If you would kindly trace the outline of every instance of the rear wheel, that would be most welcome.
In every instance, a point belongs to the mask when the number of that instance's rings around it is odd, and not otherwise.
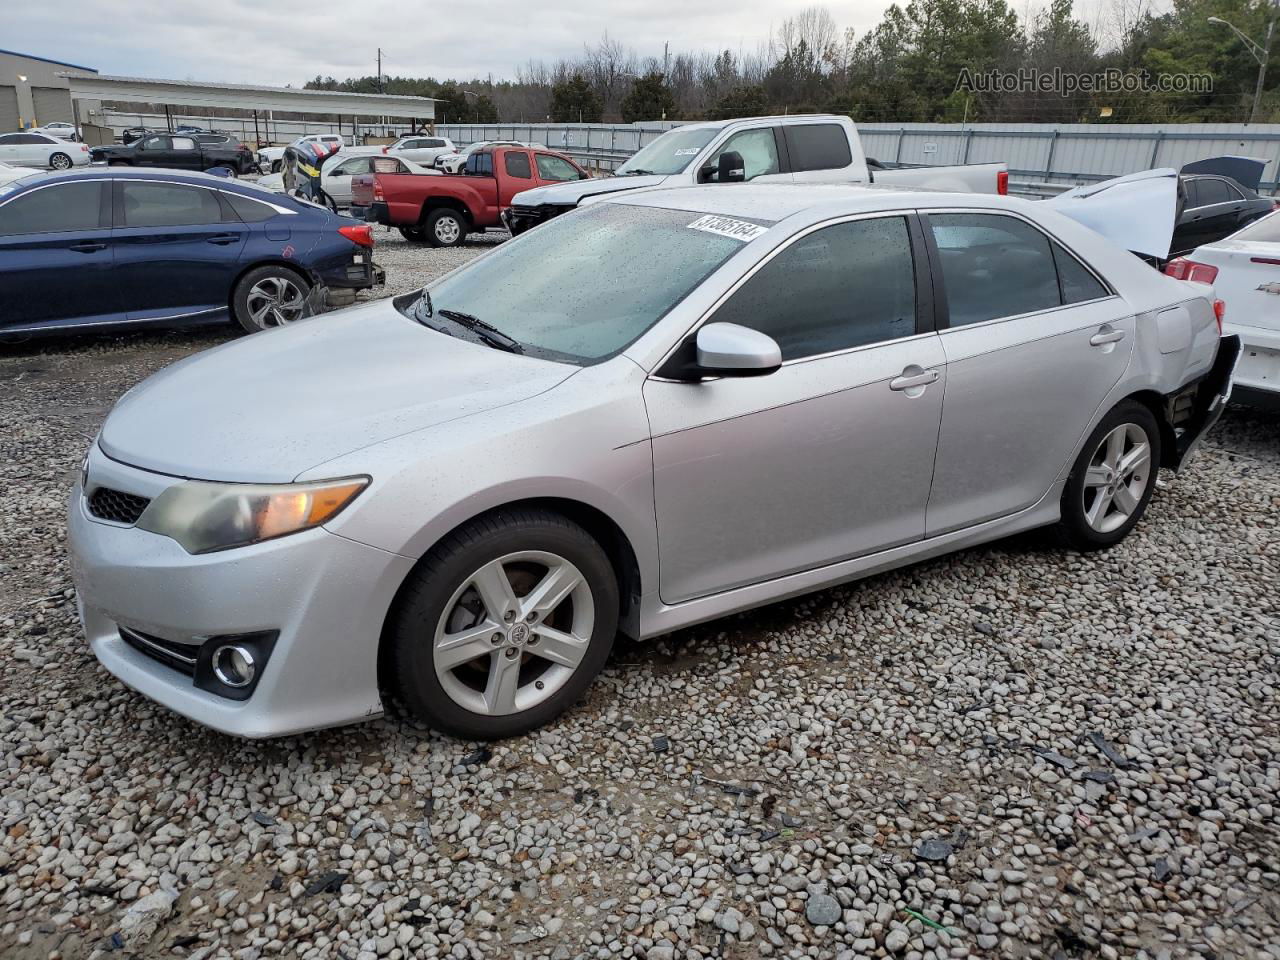
[[[56,152],[49,156],[49,164],[52,169],[57,170],[66,170],[72,168],[72,161],[69,155],[61,152]]]
[[[271,173],[277,173],[281,172],[282,166],[282,161],[277,160],[272,162],[270,167]]]
[[[535,510],[509,510],[480,519],[449,536],[413,571],[392,620],[389,634],[397,683],[403,700],[423,722],[436,729],[465,738],[490,739],[517,735],[547,723],[577,701],[607,660],[617,627],[619,605],[617,581],[606,553],[586,531],[558,514]]]
[[[455,210],[442,207],[431,212],[425,221],[425,233],[430,244],[437,247],[451,247],[459,245],[464,241],[468,229],[465,219],[462,214]]]
[[[302,319],[307,295],[312,286],[298,274],[288,268],[276,265],[268,265],[249,271],[237,284],[232,297],[233,312],[238,323],[249,333],[286,325]]]
[[[1147,407],[1129,399],[1116,406],[1095,428],[1078,457],[1063,493],[1059,529],[1068,544],[1080,550],[1088,551],[1108,548],[1120,542],[1141,519],[1154,490],[1161,457],[1161,436],[1155,417]]]

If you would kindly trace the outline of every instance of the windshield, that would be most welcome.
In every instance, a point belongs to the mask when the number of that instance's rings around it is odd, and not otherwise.
[[[480,322],[514,342],[526,355],[587,365],[615,355],[648,330],[744,244],[725,228],[728,218],[711,218],[696,212],[606,203],[590,205],[555,219],[514,240],[428,288],[428,295],[401,309],[423,324],[451,332],[458,317]],[[456,335],[466,337],[475,332],[474,324]]]
[[[718,128],[675,129],[668,132],[640,150],[617,169],[614,174],[619,176],[648,174],[671,175],[683,171],[700,151],[705,147],[718,132]]]
[[[1280,242],[1280,214],[1272,213],[1248,226],[1234,235],[1231,239],[1240,241],[1263,242]]]

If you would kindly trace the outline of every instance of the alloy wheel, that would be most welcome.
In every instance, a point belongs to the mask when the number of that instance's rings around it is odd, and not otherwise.
[[[299,286],[288,278],[276,276],[263,278],[253,285],[248,294],[246,304],[252,323],[261,330],[288,324],[300,319],[303,311],[305,296]]]
[[[1092,529],[1100,533],[1109,533],[1124,525],[1136,512],[1154,475],[1150,441],[1144,429],[1136,424],[1128,423],[1119,425],[1105,435],[1094,452],[1084,478],[1082,497],[1085,520]]]
[[[546,551],[525,551],[502,556],[477,569],[453,592],[434,630],[432,654],[437,678],[450,698],[462,708],[480,715],[501,716],[525,711],[547,700],[570,679],[587,653],[595,622],[595,603],[589,584],[577,567],[561,556]]]
[[[72,165],[72,161],[65,154],[57,153],[50,158],[50,166],[56,170],[68,170]]]

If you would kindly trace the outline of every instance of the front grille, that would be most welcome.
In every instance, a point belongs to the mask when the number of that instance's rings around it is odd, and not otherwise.
[[[117,629],[121,639],[132,648],[157,661],[188,676],[194,676],[197,657],[198,647],[170,641],[122,626]]]
[[[89,498],[89,510],[92,515],[101,519],[113,522],[132,525],[136,522],[151,501],[147,498],[129,494],[106,487],[98,487]]]

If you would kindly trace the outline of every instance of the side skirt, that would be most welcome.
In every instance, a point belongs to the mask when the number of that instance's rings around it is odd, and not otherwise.
[[[881,552],[840,562],[778,579],[672,605],[662,604],[656,588],[646,593],[641,602],[641,636],[646,639],[738,612],[834,586],[1057,522],[1060,517],[1060,502],[1065,481],[1057,481],[1037,503],[1015,514]]]

